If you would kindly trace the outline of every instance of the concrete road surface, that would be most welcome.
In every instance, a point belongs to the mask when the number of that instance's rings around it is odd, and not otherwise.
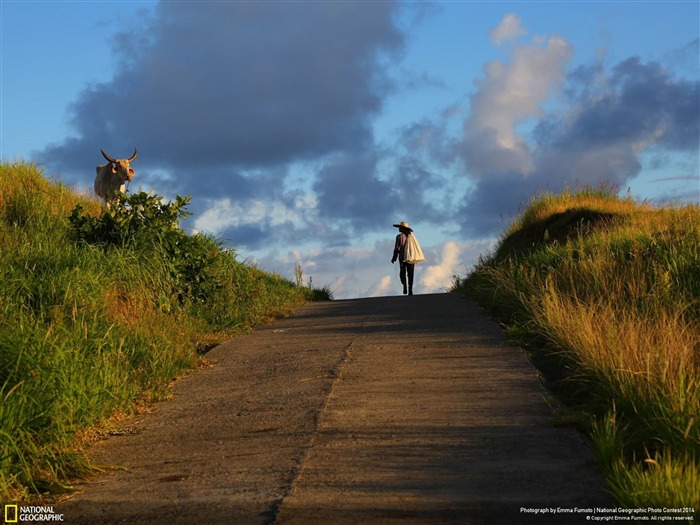
[[[590,515],[581,509],[614,506],[592,464],[590,451],[574,429],[554,427],[547,395],[521,349],[507,344],[501,329],[474,304],[451,293],[324,302],[305,305],[296,314],[221,345],[207,354],[213,364],[175,383],[172,398],[126,424],[124,435],[109,438],[92,448],[94,461],[115,467],[77,486],[78,493],[55,507],[67,524],[393,524],[539,524],[584,523]]]

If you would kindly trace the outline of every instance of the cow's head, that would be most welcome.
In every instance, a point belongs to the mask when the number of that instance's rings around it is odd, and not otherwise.
[[[123,182],[131,181],[134,175],[134,170],[130,167],[130,163],[137,157],[138,153],[137,149],[135,149],[134,154],[128,159],[114,159],[109,156],[102,150],[100,150],[105,159],[110,163],[109,166],[113,174],[117,174]]]

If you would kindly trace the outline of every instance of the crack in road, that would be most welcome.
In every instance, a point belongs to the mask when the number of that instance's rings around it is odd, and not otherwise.
[[[322,377],[330,377],[333,379],[331,383],[326,396],[324,402],[314,417],[314,423],[309,442],[303,451],[301,457],[298,462],[298,467],[290,481],[288,489],[279,500],[273,502],[270,509],[262,514],[265,519],[264,525],[274,525],[283,506],[286,499],[293,494],[297,480],[302,476],[312,450],[316,442],[318,435],[320,422],[328,406],[329,401],[333,394],[334,389],[338,382],[342,381],[342,371],[344,366],[350,358],[351,352],[355,339],[352,340],[347,346],[341,358],[335,366],[330,370],[330,374]]]

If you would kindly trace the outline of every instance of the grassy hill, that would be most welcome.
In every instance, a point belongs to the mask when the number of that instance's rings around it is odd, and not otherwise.
[[[590,436],[600,465],[619,504],[631,507],[693,507],[700,512],[700,207],[695,205],[659,208],[618,197],[610,190],[589,188],[557,195],[547,194],[535,197],[504,233],[493,253],[481,259],[469,275],[455,280],[454,290],[464,292],[491,310],[543,371],[549,386],[568,407],[561,420],[576,424]]]
[[[250,330],[253,326],[288,313],[317,293],[237,261],[234,250],[224,249],[211,237],[185,234],[177,225],[186,215],[187,197],[165,205],[157,196],[141,193],[130,196],[126,202],[105,214],[99,201],[83,196],[57,182],[48,180],[35,166],[21,163],[0,166],[0,500],[21,501],[61,485],[89,468],[83,453],[84,446],[109,430],[113,417],[134,411],[140,404],[166,397],[171,380],[202,362],[202,351],[223,340]]]

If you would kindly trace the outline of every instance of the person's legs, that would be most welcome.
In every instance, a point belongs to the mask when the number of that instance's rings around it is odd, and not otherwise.
[[[408,293],[409,295],[413,295],[413,288],[414,274],[415,264],[406,264],[407,269],[408,285]]]
[[[407,264],[403,262],[400,262],[400,270],[399,274],[400,280],[403,286],[403,293],[406,294],[408,293],[407,286]]]

